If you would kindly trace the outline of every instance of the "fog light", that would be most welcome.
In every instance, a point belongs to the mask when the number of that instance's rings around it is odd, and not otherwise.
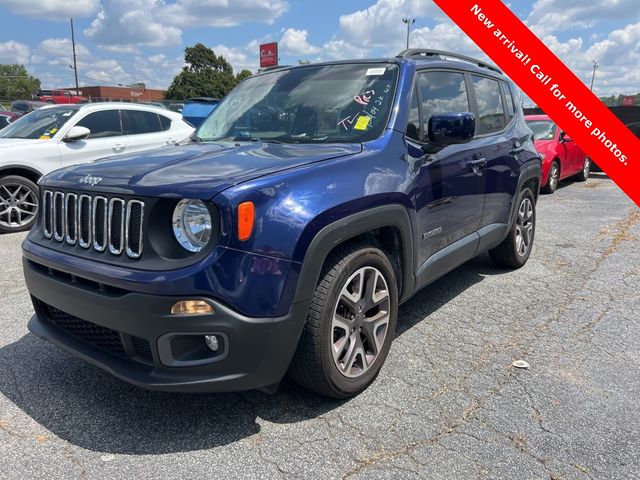
[[[171,309],[171,313],[175,315],[184,314],[210,314],[214,313],[214,309],[207,302],[200,300],[188,300],[184,301],[180,301],[174,304]]]
[[[219,344],[218,339],[216,335],[205,335],[204,338],[206,346],[213,352],[217,352],[219,348]]]

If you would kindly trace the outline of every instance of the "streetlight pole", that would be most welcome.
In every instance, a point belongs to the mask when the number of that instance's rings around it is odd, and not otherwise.
[[[402,19],[402,22],[407,24],[406,44],[406,48],[409,49],[409,41],[410,32],[411,24],[412,26],[415,22],[415,18],[409,19],[411,18],[406,17]]]
[[[596,71],[599,67],[598,63],[594,60],[592,61],[593,65],[593,71],[591,83],[590,90],[593,91],[594,83],[595,79]]]
[[[79,87],[78,80],[77,65],[76,56],[75,39],[73,22],[73,18],[70,19],[71,27],[72,42],[73,58],[73,67],[75,79],[76,95],[79,95]]]

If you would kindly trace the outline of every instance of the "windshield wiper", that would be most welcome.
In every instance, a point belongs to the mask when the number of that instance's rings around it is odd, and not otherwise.
[[[283,144],[288,143],[277,139],[267,138],[268,139],[261,138],[255,137],[257,138],[251,138],[251,141],[254,142],[270,143],[275,144]]]

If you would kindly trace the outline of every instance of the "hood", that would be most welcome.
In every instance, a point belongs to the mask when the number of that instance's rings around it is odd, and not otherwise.
[[[361,144],[280,144],[254,142],[240,145],[234,143],[194,144],[163,148],[138,154],[124,155],[58,170],[46,176],[41,182],[46,185],[77,190],[102,191],[131,195],[200,198],[209,198],[234,185],[265,175],[315,162],[357,153],[362,149]],[[101,178],[94,187],[79,181],[87,176]]]
[[[41,143],[43,142],[43,140],[35,139],[6,138],[5,138],[0,138],[0,150],[5,148],[16,147],[23,147],[34,144]]]

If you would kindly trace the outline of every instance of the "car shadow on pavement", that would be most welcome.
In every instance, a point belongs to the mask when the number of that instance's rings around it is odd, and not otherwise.
[[[261,419],[275,423],[294,423],[320,416],[344,403],[307,392],[286,377],[276,394],[269,395],[256,391],[225,394],[179,394],[147,391],[125,383],[28,333],[17,341],[0,349],[0,392],[33,419],[55,435],[72,444],[92,451],[122,454],[159,454],[207,449],[242,440],[259,432]],[[507,272],[492,266],[488,256],[481,256],[442,278],[419,293],[400,308],[397,337],[405,332],[460,293],[478,283],[486,276]],[[11,432],[13,427],[19,430],[22,437],[25,421],[19,426],[10,425],[12,416],[3,418],[2,429]]]

